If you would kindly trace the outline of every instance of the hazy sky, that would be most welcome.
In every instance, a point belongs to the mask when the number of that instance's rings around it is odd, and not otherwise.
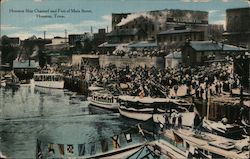
[[[229,8],[236,8],[249,7],[250,4],[248,0],[1,0],[1,35],[14,36],[18,36],[22,39],[27,38],[33,35],[43,37],[43,31],[46,31],[47,37],[61,36],[65,36],[65,28],[68,34],[90,32],[91,25],[96,33],[98,28],[107,28],[107,25],[111,30],[111,14],[114,13],[135,12],[168,9],[177,9],[200,10],[209,12],[209,24],[225,24],[225,16],[226,18],[225,10]]]

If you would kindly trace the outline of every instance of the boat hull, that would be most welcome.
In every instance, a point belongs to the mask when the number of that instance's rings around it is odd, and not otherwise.
[[[48,88],[59,89],[63,89],[64,87],[64,81],[35,81],[35,86],[38,87]]]
[[[158,108],[158,113],[153,113],[153,108],[152,110],[148,109],[141,109],[127,108],[123,106],[120,106],[119,109],[119,113],[123,116],[132,119],[141,121],[145,121],[153,117],[153,121],[157,123],[165,123],[165,121],[164,112],[160,112]],[[183,126],[187,126],[191,127],[193,126],[194,116],[195,118],[195,113],[193,112],[184,112],[179,114],[183,115],[182,116],[182,124]],[[170,117],[169,120],[170,124],[174,124],[172,122],[172,117]],[[176,125],[178,124],[176,123],[175,123]]]
[[[141,121],[145,121],[151,118],[152,116],[153,115],[153,118],[155,122],[157,121],[157,117],[162,116],[163,116],[164,113],[158,113],[154,114],[153,113],[153,109],[139,109],[127,108],[123,106],[120,106],[119,108],[119,112],[122,116],[132,119]]]
[[[91,105],[102,108],[112,110],[117,110],[119,106],[119,103],[111,103],[103,102],[92,100],[92,98],[88,98],[88,102],[89,101]]]

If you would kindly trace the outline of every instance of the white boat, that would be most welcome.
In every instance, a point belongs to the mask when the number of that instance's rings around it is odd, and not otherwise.
[[[143,121],[149,120],[152,116],[153,117],[153,121],[156,122],[165,123],[165,119],[164,114],[167,113],[168,119],[170,122],[174,114],[174,110],[175,111],[180,113],[182,117],[182,125],[188,126],[192,126],[194,117],[195,116],[194,112],[190,112],[188,107],[193,107],[192,104],[187,102],[182,105],[179,105],[177,101],[172,101],[172,99],[164,98],[157,98],[147,97],[141,98],[137,96],[119,96],[120,101],[119,112],[122,116],[132,119]]]
[[[244,131],[243,127],[235,124],[224,124],[220,121],[216,122],[210,120],[204,119],[203,122],[203,126],[207,131],[211,133],[218,134],[218,135],[233,139],[242,139],[245,132]]]
[[[117,110],[119,106],[118,99],[117,101],[118,97],[114,96],[110,93],[106,91],[96,91],[91,94],[91,97],[88,97],[88,101],[89,101],[91,105],[96,106],[102,108],[113,110]]]
[[[89,156],[85,157],[88,159],[89,158],[108,159],[112,159],[131,158],[166,158],[177,159],[184,158],[186,157],[184,152],[181,151],[176,147],[163,140],[159,140],[155,141],[127,146],[123,148],[104,153],[93,155],[95,156]]]
[[[0,85],[1,87],[5,87],[6,85],[6,80],[5,79],[1,79]]]
[[[20,82],[18,78],[14,76],[10,75],[6,75],[5,78],[5,86],[9,87],[13,87],[11,88],[15,87],[19,87],[20,86]],[[4,86],[4,83],[3,84]]]
[[[248,136],[244,139],[240,140],[234,140],[212,134],[211,133],[203,132],[198,133],[190,129],[184,128],[186,129],[171,130],[167,130],[163,133],[166,138],[171,141],[175,143],[172,143],[181,149],[185,152],[187,157],[185,158],[228,158],[233,159],[235,158],[240,159],[244,159],[249,158],[249,149]]]
[[[63,76],[62,74],[50,73],[38,73],[34,74],[34,83],[36,87],[50,88],[57,89],[63,89],[64,87],[64,83]]]

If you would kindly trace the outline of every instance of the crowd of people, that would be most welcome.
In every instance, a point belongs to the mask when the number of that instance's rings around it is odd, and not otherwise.
[[[114,50],[114,51],[100,52],[101,51],[93,52],[92,53],[92,54],[101,55],[99,54],[104,54],[110,56],[112,55],[117,56],[127,56],[131,57],[144,56],[150,57],[157,56],[166,56],[168,51],[162,50],[158,48],[131,48],[123,47],[119,47],[119,48]]]
[[[140,91],[144,91],[145,96],[157,97],[158,96],[178,96],[178,92],[184,85],[186,89],[184,90],[186,95],[194,94],[196,98],[208,99],[208,95],[218,95],[224,92],[231,92],[233,88],[242,88],[240,78],[237,74],[233,74],[233,71],[231,65],[227,63],[223,64],[219,63],[220,64],[213,64],[209,66],[198,66],[194,68],[181,66],[178,68],[173,68],[161,69],[153,67],[142,66],[138,66],[134,68],[127,66],[123,68],[117,68],[116,66],[112,65],[103,68],[93,67],[88,67],[84,73],[85,79],[91,83],[95,83],[103,86],[114,85],[116,89],[121,89],[121,83],[126,84],[128,89],[124,93],[132,95],[139,95]],[[174,94],[170,92],[173,90]]]

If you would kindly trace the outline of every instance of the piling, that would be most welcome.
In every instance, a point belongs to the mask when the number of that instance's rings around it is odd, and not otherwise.
[[[88,93],[88,82],[86,80],[82,79],[79,77],[64,77],[65,85],[64,83],[64,88],[69,90],[73,92],[77,92],[78,94],[87,95]]]

